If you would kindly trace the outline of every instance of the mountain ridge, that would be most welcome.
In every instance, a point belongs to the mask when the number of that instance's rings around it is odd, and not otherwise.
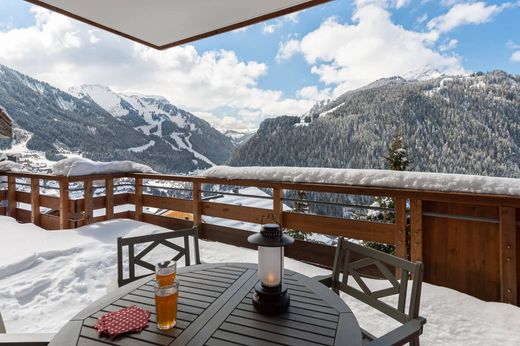
[[[266,120],[261,124],[258,131],[250,140],[235,151],[228,162],[231,166],[295,166],[353,168],[385,168],[384,158],[395,135],[402,134],[412,156],[412,170],[438,172],[520,177],[520,76],[508,74],[501,71],[458,76],[442,76],[426,80],[408,80],[396,77],[371,83],[372,87],[350,91],[333,100],[316,106],[300,117],[285,116]]]
[[[188,112],[174,106],[164,97],[139,95],[135,93],[119,95],[107,87],[97,85],[89,91],[78,88],[71,90],[76,96],[0,64],[0,105],[5,107],[14,120],[15,126],[28,133],[30,138],[26,141],[26,150],[45,153],[46,159],[55,160],[71,154],[78,154],[91,159],[103,161],[118,160],[131,160],[151,165],[157,171],[173,173],[184,173],[207,168],[213,165],[225,162],[234,148],[233,142],[205,121]],[[13,145],[5,140],[0,142],[0,148],[6,150]],[[119,108],[109,107],[111,101],[114,106],[113,100],[120,100]],[[113,98],[105,102],[101,102],[107,95]],[[100,95],[94,95],[94,88]]]

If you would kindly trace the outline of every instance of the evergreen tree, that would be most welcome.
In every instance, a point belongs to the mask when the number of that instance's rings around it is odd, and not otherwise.
[[[403,137],[401,134],[397,134],[389,148],[388,154],[385,158],[388,170],[405,171],[411,163],[410,159],[408,157],[408,152],[407,148],[403,142]],[[395,223],[395,212],[393,211],[383,210],[381,211],[373,212],[368,214],[366,219],[372,221]],[[376,197],[372,206],[376,206],[382,208],[394,209],[395,205],[395,201],[393,198],[385,197]],[[393,254],[395,253],[395,246],[386,244],[366,241],[364,244],[369,247],[388,253]]]
[[[293,212],[302,213],[309,213],[309,205],[305,200],[306,196],[306,192],[301,190],[297,192],[296,200],[294,204]],[[295,239],[303,240],[307,240],[309,233],[305,232],[299,230],[285,229],[285,233]]]
[[[394,137],[394,139],[389,148],[389,154],[385,158],[387,164],[387,168],[391,170],[402,171],[406,171],[411,163],[408,157],[408,151],[406,147],[403,142],[403,138],[401,134],[399,134]]]

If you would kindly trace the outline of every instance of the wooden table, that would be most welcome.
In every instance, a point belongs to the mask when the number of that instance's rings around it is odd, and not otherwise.
[[[256,264],[228,263],[226,264],[205,264],[179,268],[178,273],[180,284],[177,326],[168,331],[161,331],[156,328],[153,286],[155,276],[149,276],[129,284],[103,297],[80,312],[57,333],[50,345],[188,345],[278,345],[361,345],[361,332],[356,319],[346,304],[333,292],[315,280],[295,272],[286,270],[284,279],[289,291],[291,302],[288,312],[277,316],[262,316],[254,310],[251,299],[253,287],[258,281]],[[151,319],[148,327],[140,333],[132,333],[112,339],[104,336],[100,337],[94,327],[98,318],[108,311],[114,311],[133,305],[137,305],[152,312]]]

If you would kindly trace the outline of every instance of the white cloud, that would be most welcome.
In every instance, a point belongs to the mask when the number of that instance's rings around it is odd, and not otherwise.
[[[512,62],[519,62],[520,64],[520,50],[515,52],[514,52],[511,57],[512,58],[510,58]]]
[[[267,23],[263,23],[263,26],[262,33],[267,34],[271,34],[275,32],[278,29],[282,27],[282,22],[280,21],[276,21],[268,24]]]
[[[300,52],[300,41],[296,39],[291,39],[287,41],[279,43],[279,48],[276,56],[276,60],[279,62],[281,61],[290,59],[291,57],[299,52]]]
[[[424,14],[418,17],[416,21],[419,24],[421,24],[425,22],[428,18],[428,14],[426,13],[425,13]]]
[[[286,42],[280,46],[279,57],[289,57],[299,51],[311,66],[311,72],[318,75],[322,82],[333,87],[332,96],[336,96],[346,91],[360,87],[380,78],[406,74],[407,72],[420,70],[426,67],[438,70],[442,73],[453,74],[465,72],[460,62],[460,57],[454,55],[446,56],[434,48],[439,36],[435,33],[411,31],[393,23],[389,12],[384,5],[376,4],[372,1],[360,0],[364,5],[357,6],[352,18],[353,24],[340,24],[336,18],[330,18],[323,22],[319,28],[303,37],[300,41],[295,40]]]
[[[430,30],[434,30],[441,33],[450,31],[460,26],[472,24],[482,24],[491,21],[494,17],[505,9],[511,7],[512,3],[505,3],[501,5],[488,5],[483,2],[476,2],[474,3],[457,3],[445,14],[432,19],[427,25]]]
[[[407,6],[410,2],[410,0],[395,0],[394,3],[394,7],[395,7],[399,9],[399,8]]]
[[[299,22],[299,14],[304,11],[297,11],[299,12],[295,12],[285,15],[283,18],[286,22],[297,23]]]
[[[458,40],[454,39],[451,39],[446,43],[439,46],[439,50],[445,52],[443,51],[448,51],[453,49],[456,48],[458,44]]]
[[[263,27],[262,28],[262,33],[265,34],[271,34],[280,29],[283,27],[284,23],[290,23],[294,24],[298,23],[299,19],[299,14],[303,11],[298,11],[300,12],[294,12],[281,17],[277,19],[272,20],[262,23]]]
[[[520,49],[520,44],[516,44],[513,40],[508,40],[506,44],[506,47],[509,49]]]
[[[308,86],[304,87],[297,91],[297,96],[307,99],[315,101],[318,101],[327,99],[331,98],[331,90],[332,89],[328,88],[321,90],[319,90],[317,86],[313,85],[312,86]]]
[[[241,116],[252,115],[247,119],[243,119],[244,123],[257,122],[268,116],[287,114],[300,115],[312,107],[312,101],[301,98],[286,98],[280,90],[261,89],[257,84],[258,79],[268,73],[268,65],[255,61],[243,61],[232,51],[224,50],[200,52],[190,45],[176,47],[163,51],[158,51],[91,27],[58,14],[35,7],[32,10],[36,18],[36,25],[0,32],[0,63],[4,64],[64,89],[84,83],[94,83],[107,85],[118,91],[135,91],[145,94],[156,94],[165,96],[175,104],[190,110],[213,113],[215,109],[227,107]],[[230,117],[226,122],[233,123]]]
[[[258,126],[254,122],[246,121],[242,119],[232,116],[228,116],[218,117],[213,114],[214,113],[208,112],[194,112],[194,114],[203,119],[209,122],[211,125],[220,130],[228,129],[239,130],[255,130]]]

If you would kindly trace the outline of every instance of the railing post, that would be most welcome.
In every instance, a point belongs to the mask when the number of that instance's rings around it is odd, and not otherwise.
[[[143,189],[142,188],[142,178],[140,177],[135,177],[135,204],[134,202],[135,208],[135,220],[141,221],[142,219],[143,208],[142,193]]]
[[[204,237],[204,231],[202,227],[202,215],[201,192],[201,183],[193,181],[192,185],[192,189],[193,209],[193,226],[197,227],[199,235],[199,237]]]
[[[282,196],[283,192],[284,191],[279,188],[273,188],[273,213],[274,221],[280,225],[283,229],[283,209]]]
[[[8,189],[7,193],[8,207],[8,215],[16,219],[17,215],[16,214],[17,205],[16,198],[16,178],[13,176],[8,176]]]
[[[91,224],[93,220],[93,181],[91,180],[85,180],[84,183],[84,214],[85,224]]]
[[[410,257],[413,262],[419,261],[423,261],[423,228],[422,205],[422,200],[411,199],[410,202],[410,222],[411,226],[410,239],[410,250],[411,252]]]
[[[40,179],[38,178],[31,178],[31,223],[36,224],[34,225],[40,226],[41,221],[40,210]]]
[[[114,200],[113,187],[114,183],[113,182],[113,178],[106,178],[105,181],[105,211],[106,209],[105,215],[106,220],[111,220],[114,216]]]
[[[501,301],[515,305],[518,305],[517,294],[517,270],[516,265],[517,261],[516,236],[516,209],[512,207],[501,207],[499,208],[500,212],[500,270],[501,292]]]
[[[66,229],[70,227],[69,216],[69,182],[66,177],[62,177],[59,181],[60,187],[60,229]]]
[[[396,256],[406,259],[407,257],[406,244],[407,246],[406,237],[406,198],[395,198],[395,240]]]

